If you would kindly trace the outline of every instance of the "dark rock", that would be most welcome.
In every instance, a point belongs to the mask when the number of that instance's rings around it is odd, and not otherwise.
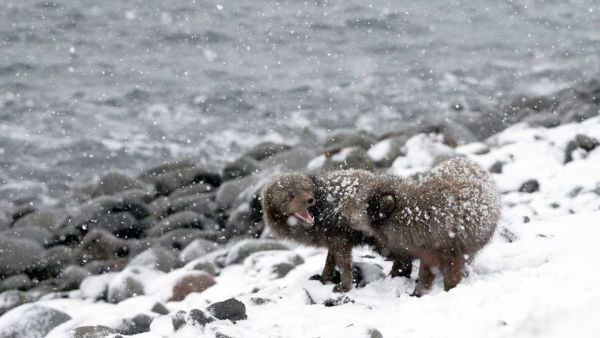
[[[205,169],[196,167],[189,167],[187,168],[183,168],[179,170],[166,172],[155,177],[154,182],[157,194],[160,195],[166,196],[178,189],[191,184],[198,183],[207,183],[213,186],[219,186],[221,182],[221,177],[217,173],[209,171]]]
[[[575,138],[575,141],[578,147],[583,149],[589,152],[590,151],[594,150],[599,144],[598,140],[595,139],[586,135],[581,134],[577,134]]]
[[[339,132],[331,136],[326,139],[324,144],[324,148],[329,149],[335,148],[358,147],[366,150],[372,147],[377,141],[375,137],[371,135],[367,134],[363,132],[351,131],[346,132]]]
[[[117,330],[120,334],[129,335],[133,335],[151,331],[150,330],[150,325],[153,319],[153,318],[147,315],[139,314],[134,317],[130,319],[126,319]]]
[[[240,200],[243,200],[244,193],[248,191],[253,189],[254,185],[258,183],[259,177],[255,175],[227,181],[222,184],[217,191],[216,197],[216,201],[218,208],[223,210],[230,209],[235,206],[241,204]]]
[[[144,266],[153,268],[164,272],[168,272],[179,267],[180,266],[180,262],[176,254],[170,250],[162,247],[153,247],[149,249],[136,256],[129,262],[128,266]]]
[[[203,311],[196,309],[192,309],[189,314],[191,320],[192,320],[193,324],[197,324],[203,326],[214,321],[214,318],[205,314]]]
[[[125,190],[120,192],[113,195],[114,197],[121,198],[125,201],[135,201],[144,207],[148,203],[152,202],[155,197],[155,193],[151,191],[144,189],[131,189]],[[142,218],[145,216],[135,216],[138,218]]]
[[[439,120],[437,121],[433,120],[424,125],[419,128],[419,133],[424,133],[428,134],[431,133],[443,135],[443,143],[451,147],[457,147],[455,146],[476,142],[478,139],[474,132],[467,127],[455,121],[449,120]]]
[[[182,278],[174,285],[173,290],[173,294],[170,301],[180,301],[184,299],[191,293],[195,292],[200,293],[212,286],[216,284],[216,282],[213,277],[208,274],[200,272],[191,272],[190,274]]]
[[[94,261],[90,261],[84,265],[84,269],[93,275],[98,275],[108,271],[106,268],[106,264],[104,261],[96,260],[92,260]]]
[[[252,158],[243,156],[235,161],[229,163],[224,167],[222,175],[224,180],[229,180],[238,178],[254,174],[259,172],[262,168],[259,162]]]
[[[64,210],[60,209],[45,209],[43,210],[37,210],[30,213],[20,218],[13,224],[13,228],[30,227],[30,226],[42,228],[52,232],[57,230],[68,218],[68,214]]]
[[[204,216],[198,213],[190,211],[182,211],[175,214],[173,214],[164,219],[157,225],[153,228],[149,230],[148,234],[151,236],[159,236],[163,235],[168,232],[173,230],[185,228],[200,229],[205,229],[205,224],[209,223],[208,219]]]
[[[183,169],[194,168],[195,164],[188,160],[176,160],[178,161],[157,166],[149,169],[145,171],[138,176],[138,179],[142,180],[142,181],[150,183],[154,183],[154,179],[159,176],[166,173],[171,172],[175,172]]]
[[[110,272],[115,272],[123,270],[127,265],[127,257],[120,257],[120,258],[104,260],[105,261],[94,261],[86,262],[83,268],[90,272],[92,275],[96,275],[105,273]]]
[[[67,266],[75,263],[73,252],[71,248],[60,245],[49,248],[45,251],[37,266],[27,271],[31,276],[40,280],[58,276],[63,270]]]
[[[237,207],[230,215],[225,224],[225,232],[228,237],[243,236],[254,237],[258,237],[264,228],[264,224],[261,215],[254,210],[251,209],[248,204],[245,203]]]
[[[43,246],[48,246],[54,243],[55,235],[48,230],[44,228],[37,227],[31,226],[20,226],[22,227],[15,228],[8,230],[0,232],[0,235],[7,237],[19,238],[31,240]]]
[[[81,262],[85,262],[95,260],[104,260],[113,259],[119,257],[126,256],[129,251],[127,241],[120,239],[108,232],[103,230],[93,230],[84,237],[81,243],[79,251],[79,258]]]
[[[544,112],[533,115],[530,115],[524,118],[522,121],[523,122],[534,128],[539,127],[551,128],[559,126],[561,123],[561,117],[554,112]]]
[[[107,215],[103,218],[103,222],[95,225],[102,229],[107,230],[114,234],[118,237],[126,239],[131,238],[140,238],[145,228],[138,226],[138,220],[134,216],[129,213],[125,212],[120,212],[118,213],[112,213]]]
[[[84,326],[76,328],[70,332],[72,338],[102,338],[107,337],[116,333],[118,333],[114,329],[104,326],[98,325],[96,326]]]
[[[173,199],[171,201],[168,209],[170,213],[175,213],[183,211],[191,211],[207,216],[213,215],[217,209],[217,204],[214,200],[214,194],[210,193],[195,195],[188,196],[184,196]]]
[[[501,174],[503,169],[504,163],[500,161],[496,161],[490,168],[489,171],[492,173]]]
[[[124,278],[120,278],[116,277],[109,283],[107,291],[107,298],[108,302],[113,303],[118,303],[126,299],[140,295],[144,295],[144,289],[143,284],[132,276],[128,276]]]
[[[578,134],[574,140],[568,142],[565,152],[565,159],[564,163],[571,162],[573,160],[572,153],[577,149],[582,149],[588,152],[592,151],[597,147],[599,143],[597,140],[586,135]]]
[[[22,273],[37,268],[43,256],[43,250],[42,246],[35,242],[27,239],[9,238],[11,237],[0,236],[0,278]]]
[[[280,171],[306,171],[306,169],[308,162],[315,157],[316,153],[310,149],[304,148],[299,147],[283,152],[278,153],[272,156],[261,161],[261,165],[265,168],[273,168],[277,167]]]
[[[32,338],[43,338],[55,327],[71,319],[72,318],[63,312],[45,306],[28,304],[16,308],[4,314],[0,319],[0,337],[5,338],[19,338],[23,337]]]
[[[276,274],[277,278],[282,278],[286,276],[289,272],[295,268],[295,265],[288,263],[279,263],[273,266],[273,272]]]
[[[201,195],[209,193],[213,191],[214,187],[207,183],[197,183],[182,187],[172,192],[169,196],[170,199],[174,199],[180,197],[188,196]]]
[[[518,239],[517,235],[508,229],[504,227],[501,227],[499,232],[502,237],[509,243],[511,243],[517,240]]]
[[[540,187],[539,183],[536,179],[532,179],[527,181],[522,184],[518,191],[520,192],[527,193],[533,193],[539,191]]]
[[[223,320],[227,319],[233,321],[243,320],[247,319],[246,310],[245,305],[241,302],[234,298],[231,298],[224,301],[211,304],[207,309],[213,316],[219,319]]]
[[[32,204],[24,204],[26,205],[22,205],[15,211],[14,212],[12,216],[13,222],[16,222],[21,218],[27,215],[36,211],[36,207]]]
[[[144,229],[140,227],[137,218],[142,218],[149,215],[148,207],[140,202],[135,200],[126,200],[113,196],[103,196],[90,201],[83,205],[77,215],[68,220],[65,225],[70,232],[79,231],[82,235],[94,229],[102,229],[107,230],[123,238],[137,238],[143,233]]]
[[[90,275],[89,271],[81,267],[74,265],[72,265],[65,268],[60,274],[60,278],[63,283],[62,288],[64,290],[73,290],[78,289],[82,281]]]
[[[169,314],[169,310],[162,304],[161,303],[157,303],[152,307],[151,311],[157,313],[161,315],[165,315]]]
[[[328,299],[323,302],[324,307],[332,307],[341,305],[349,303],[355,303],[355,301],[347,296],[341,296],[339,297],[334,299],[332,298]]]
[[[368,154],[370,158],[374,161],[376,167],[381,168],[386,168],[391,166],[392,164],[398,157],[406,155],[403,148],[406,142],[410,138],[407,133],[406,134],[398,135],[392,136],[381,141],[368,150]]]
[[[272,300],[267,298],[259,297],[253,297],[249,300],[255,305],[263,305],[272,302]]]
[[[207,253],[215,250],[218,248],[218,244],[212,241],[200,238],[197,238],[187,245],[180,255],[183,263],[188,263],[198,258]]]
[[[529,116],[538,114],[545,111],[553,112],[559,103],[557,96],[548,97],[550,96],[543,96],[531,97],[521,96],[513,100],[505,109],[512,122],[520,121]]]
[[[142,185],[138,182],[128,177],[128,176],[117,173],[109,173],[100,179],[96,188],[92,196],[95,197],[103,195],[112,195],[126,190],[135,189],[141,189]]]
[[[360,148],[336,148],[325,153],[326,160],[321,170],[336,170],[359,169],[372,171],[375,167],[375,165],[364,149]]]
[[[166,217],[169,213],[171,205],[170,198],[163,196],[158,197],[149,204],[149,212],[151,217],[158,219]]]
[[[369,338],[383,338],[383,336],[380,331],[374,328],[370,328],[367,333],[369,336]]]
[[[187,313],[181,310],[179,311],[173,315],[172,319],[172,323],[174,330],[174,331],[178,331],[181,327],[185,326],[186,322]]]
[[[225,259],[225,264],[228,265],[242,263],[247,257],[256,252],[262,251],[275,250],[289,250],[289,247],[279,241],[272,240],[256,239],[248,239],[239,242],[232,246],[229,251]]]
[[[188,229],[179,229],[168,232],[162,236],[158,239],[157,244],[165,248],[173,249],[178,250],[182,250],[186,247],[193,241],[197,239],[214,238],[221,235],[217,232],[210,230]]]
[[[277,144],[270,142],[264,142],[252,147],[249,151],[245,153],[245,156],[252,158],[258,161],[262,161],[264,159],[272,156],[278,153],[286,151],[292,148],[288,145],[282,144]]]
[[[200,261],[196,263],[195,263],[193,267],[193,270],[199,271],[203,271],[211,275],[211,276],[215,276],[218,274],[218,270],[217,266],[213,263],[209,261]]]
[[[27,290],[32,288],[36,284],[29,277],[28,275],[24,274],[14,275],[0,280],[0,292],[11,290]],[[1,312],[0,315],[1,317]]]

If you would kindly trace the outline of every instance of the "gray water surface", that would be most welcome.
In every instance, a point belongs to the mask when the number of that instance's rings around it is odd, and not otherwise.
[[[579,0],[523,1],[279,1],[180,1],[2,0],[0,4],[0,197],[16,198],[25,192],[59,194],[69,183],[86,181],[110,169],[129,173],[176,158],[191,157],[217,166],[262,140],[297,143],[321,139],[331,130],[356,128],[381,133],[411,121],[442,116],[459,119],[478,111],[481,106],[494,106],[519,95],[546,94],[581,81],[598,78],[600,67],[600,2]],[[460,113],[451,108],[458,104],[465,109]]]

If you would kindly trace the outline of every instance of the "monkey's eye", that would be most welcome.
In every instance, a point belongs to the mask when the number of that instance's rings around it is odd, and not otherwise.
[[[284,200],[285,202],[289,202],[292,201],[292,200],[294,196],[290,195],[289,195],[287,196],[286,196]]]

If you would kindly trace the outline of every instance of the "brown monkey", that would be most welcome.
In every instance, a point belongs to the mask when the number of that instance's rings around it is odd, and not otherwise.
[[[379,246],[387,249],[394,253],[407,254],[420,259],[419,277],[413,296],[421,296],[430,288],[434,278],[431,267],[435,266],[439,267],[444,279],[444,289],[448,290],[456,286],[462,278],[465,263],[484,246],[488,243],[494,232],[500,217],[501,207],[500,199],[495,183],[488,172],[472,161],[462,158],[455,158],[443,162],[430,170],[405,179],[391,175],[378,177],[370,182],[369,186],[362,190],[356,201],[358,207],[351,207],[345,213],[350,220],[352,227],[374,237]]]

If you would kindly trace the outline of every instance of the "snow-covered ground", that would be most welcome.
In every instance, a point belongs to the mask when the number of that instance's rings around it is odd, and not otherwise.
[[[193,293],[181,302],[169,302],[171,286],[190,266],[166,273],[141,269],[145,295],[133,297],[116,304],[73,298],[42,300],[36,303],[66,312],[73,318],[48,333],[50,338],[66,337],[73,328],[85,325],[118,326],[121,319],[143,313],[156,317],[149,332],[135,335],[140,338],[179,337],[214,337],[217,333],[232,337],[377,337],[377,331],[385,337],[598,337],[600,333],[600,265],[597,261],[600,239],[600,146],[590,151],[579,148],[572,151],[572,160],[565,164],[567,144],[579,134],[600,140],[600,118],[549,129],[516,125],[489,139],[486,143],[461,146],[456,150],[489,168],[499,161],[503,163],[501,173],[494,174],[503,197],[503,217],[492,242],[480,252],[467,269],[468,275],[459,286],[448,292],[443,291],[441,279],[437,278],[432,291],[421,298],[410,297],[416,278],[416,268],[411,279],[387,277],[391,265],[365,247],[354,250],[354,261],[381,265],[386,276],[345,294],[332,293],[332,286],[307,279],[321,270],[325,260],[325,250],[303,247],[254,253],[244,263],[225,267],[215,279],[217,283],[202,293]],[[248,318],[234,323],[227,320],[216,321],[203,326],[188,325],[174,332],[171,315],[161,316],[149,310],[158,301],[165,303],[172,314],[179,310],[205,309],[208,304],[234,297],[245,304]],[[420,170],[435,162],[436,156],[451,152],[434,137],[417,136],[407,143],[407,155],[394,163],[391,170],[400,175]],[[93,293],[115,278],[124,278],[126,271],[85,280],[81,292]],[[298,255],[305,261],[282,278],[276,278],[270,269],[274,264],[294,259]],[[0,327],[17,320],[29,305],[23,305],[0,318]],[[540,190],[529,193],[517,191],[528,180],[536,180]],[[323,302],[333,298],[339,305],[326,307]]]

